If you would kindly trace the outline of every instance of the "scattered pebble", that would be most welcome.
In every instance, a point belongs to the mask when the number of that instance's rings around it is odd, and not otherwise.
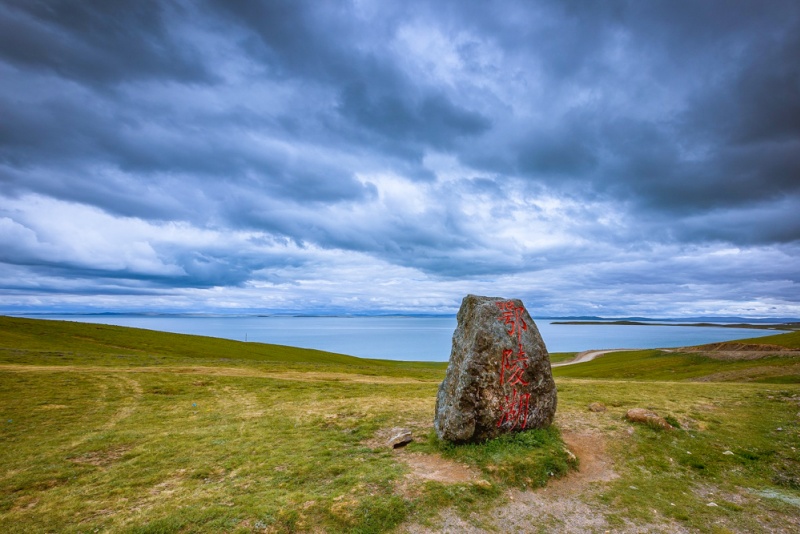
[[[670,503],[671,506],[676,506],[675,503]]]
[[[735,453],[731,452],[733,451],[727,450],[723,452],[723,455],[732,455]]]
[[[710,502],[706,505],[709,507],[718,507],[718,505],[717,504],[713,502]]]
[[[630,489],[634,490],[638,490],[639,489],[635,486],[629,486]]]
[[[779,427],[775,430],[777,431],[781,431],[783,430],[782,427]]]
[[[686,454],[691,455],[692,453],[690,451],[686,451]]]

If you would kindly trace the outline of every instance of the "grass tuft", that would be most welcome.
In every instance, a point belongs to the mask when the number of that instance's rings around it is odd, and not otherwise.
[[[495,483],[504,486],[522,488],[544,487],[549,479],[564,477],[571,469],[578,469],[577,460],[568,455],[557,427],[551,426],[544,429],[535,429],[517,433],[501,435],[500,437],[477,444],[463,444],[459,445],[437,440],[436,445],[443,457],[477,467]]]

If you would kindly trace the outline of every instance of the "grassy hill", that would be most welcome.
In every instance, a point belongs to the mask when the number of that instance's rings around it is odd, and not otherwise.
[[[663,354],[652,351],[607,355],[589,363],[555,369],[560,403],[554,427],[478,445],[455,447],[438,443],[431,432],[435,395],[447,364],[369,360],[317,351],[101,325],[0,317],[0,529],[7,532],[439,532],[446,523],[454,530],[517,531],[714,532],[797,532],[800,522],[800,388],[791,380],[795,356],[767,354],[750,360],[720,359],[721,348]],[[681,428],[666,432],[626,422],[623,414],[632,407],[649,407]],[[750,364],[784,370],[772,375],[773,383],[744,382],[721,374],[755,369]],[[795,333],[738,342],[732,349],[752,348],[757,343],[797,349]],[[392,427],[410,427],[416,441],[396,451],[383,445]],[[581,462],[581,472],[570,471],[575,462],[563,447],[565,442]],[[587,405],[602,401],[607,411],[590,412]]]
[[[660,349],[609,353],[595,360],[577,365],[553,368],[554,377],[654,380],[683,380],[729,382],[753,382],[783,384],[800,384],[800,331],[777,335],[680,349]]]

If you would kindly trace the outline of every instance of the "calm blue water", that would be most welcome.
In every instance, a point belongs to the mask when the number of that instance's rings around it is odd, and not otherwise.
[[[426,361],[445,361],[449,359],[452,335],[456,325],[455,317],[424,318],[420,317],[190,317],[146,316],[70,316],[48,316],[43,318],[117,325],[178,333],[210,336],[245,341],[270,343],[322,350],[368,358]],[[550,321],[539,319],[536,323],[550,352],[575,352],[593,349],[622,348],[653,348],[687,346],[775,334],[775,331],[713,327],[593,325],[555,325]]]

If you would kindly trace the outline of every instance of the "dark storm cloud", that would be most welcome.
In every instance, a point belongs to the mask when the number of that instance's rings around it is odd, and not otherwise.
[[[140,79],[168,79],[192,82],[209,82],[213,76],[194,49],[186,47],[170,30],[166,13],[171,10],[173,16],[186,16],[176,5],[155,1],[141,1],[133,4],[118,0],[80,2],[11,0],[0,6],[0,56],[21,68],[44,69],[80,83],[111,84]]]
[[[599,2],[313,2],[309,1],[29,2],[12,0],[0,6],[0,197],[0,227],[8,231],[2,261],[50,280],[137,280],[156,288],[246,287],[249,282],[292,284],[340,253],[415,272],[435,280],[533,275],[576,266],[589,270],[604,259],[616,258],[635,272],[654,264],[659,246],[701,256],[718,247],[794,246],[800,237],[800,9],[795,2]],[[108,234],[84,244],[47,224],[48,209],[98,222]],[[690,263],[672,272],[687,280],[713,282],[709,271]],[[199,231],[237,234],[228,247]],[[656,271],[648,288],[667,283],[670,270]],[[128,239],[129,249],[114,244]]]
[[[751,2],[714,3],[619,2],[615,3],[553,5],[505,20],[485,12],[471,20],[488,32],[495,32],[511,50],[537,58],[552,87],[564,89],[583,83],[602,96],[561,110],[557,97],[543,104],[552,108],[544,122],[510,134],[511,144],[492,144],[488,154],[473,150],[465,158],[481,167],[503,173],[516,172],[531,179],[572,188],[576,179],[587,188],[637,200],[645,210],[663,210],[665,219],[686,212],[729,206],[733,209],[754,199],[776,199],[800,193],[800,67],[794,58],[800,57],[800,26],[796,6],[787,2],[770,4],[770,9],[754,10]],[[612,92],[630,100],[628,104],[616,102]],[[533,52],[540,44],[547,53]]]

